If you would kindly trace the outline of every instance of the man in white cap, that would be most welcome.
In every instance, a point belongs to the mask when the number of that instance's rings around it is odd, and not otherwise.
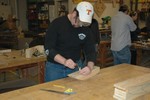
[[[73,11],[73,12],[68,14],[67,16],[63,16],[55,19],[54,21],[50,23],[48,30],[45,37],[45,52],[47,56],[47,60],[45,70],[45,82],[67,77],[67,75],[71,73],[79,70],[80,74],[87,75],[91,72],[94,66],[94,64],[96,60],[96,54],[94,46],[94,42],[92,38],[91,37],[91,31],[88,26],[91,24],[93,15],[94,12],[93,7],[89,2],[87,2],[83,1],[85,2],[80,2]],[[86,58],[87,62],[86,65],[83,65],[80,59],[81,57],[81,51],[82,51],[86,54]],[[80,66],[81,68],[81,69],[79,68]]]

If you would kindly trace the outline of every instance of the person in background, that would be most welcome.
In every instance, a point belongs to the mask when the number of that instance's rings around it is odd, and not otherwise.
[[[137,21],[138,16],[137,12],[133,11],[131,11],[130,14],[131,17],[137,26],[136,30],[135,31],[131,31],[131,41],[133,42],[138,41],[138,36],[141,32],[141,30],[136,23]],[[135,64],[136,66],[136,58],[137,56],[136,49],[132,48],[131,49],[131,64]]]
[[[146,39],[150,38],[150,8],[148,8],[147,15],[145,21],[145,27],[141,28],[142,35],[143,35],[145,39]]]
[[[96,52],[98,52],[99,42],[100,44],[100,38],[99,25],[97,20],[93,18],[92,21],[91,25],[89,26],[92,32],[92,34],[95,44]]]
[[[146,28],[148,37],[150,37],[150,7],[148,10],[148,15],[146,19]]]
[[[131,40],[130,31],[135,31],[137,27],[134,22],[132,18],[128,15],[129,10],[127,5],[121,5],[119,9],[119,11],[116,15],[112,17],[111,22],[111,32],[112,30],[111,36],[112,34],[111,41],[111,48],[114,60],[114,65],[120,64],[123,63],[129,63],[130,65],[131,61],[131,54],[130,50]]]
[[[137,27],[135,31],[131,31],[131,41],[133,42],[138,40],[138,36],[141,32],[141,30],[138,26],[136,22],[137,22],[138,15],[137,12],[133,11],[132,12],[131,10],[130,15]]]
[[[89,75],[92,70],[94,66],[96,58],[96,54],[94,46],[94,42],[91,35],[92,34],[89,27],[92,22],[92,17],[94,13],[93,7],[91,3],[84,1],[82,2],[80,2],[73,11],[74,12],[70,13],[66,16],[59,17],[50,23],[48,30],[46,33],[45,40],[45,45],[44,45],[46,56],[47,54],[47,59],[45,71],[45,82],[51,81],[67,77],[67,75],[74,72],[79,70],[79,73],[85,75]],[[85,53],[87,62],[86,65],[84,65],[82,66],[82,63],[80,59],[81,57],[81,51],[82,49]],[[77,67],[81,67],[83,68],[81,69]]]

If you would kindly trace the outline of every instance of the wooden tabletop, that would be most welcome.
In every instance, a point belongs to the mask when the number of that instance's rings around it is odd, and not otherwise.
[[[99,74],[87,80],[81,81],[74,79],[70,78],[66,78],[55,81],[50,82],[37,85],[26,88],[21,89],[5,93],[1,94],[0,95],[1,98],[3,98],[3,100],[114,100],[113,96],[114,92],[114,84],[128,79],[143,75],[149,73],[150,73],[150,69],[133,65],[125,64],[120,64],[122,65],[118,65],[102,69],[101,69]],[[74,94],[68,95],[55,93],[51,92],[43,91],[40,89],[51,89],[59,91],[65,91],[63,90],[68,88],[72,88],[74,92],[77,92]],[[53,86],[55,85],[60,85],[65,87],[66,88],[57,87]],[[145,100],[143,99],[138,99],[141,100]],[[147,100],[149,99],[144,99]]]
[[[132,42],[132,47],[133,47],[137,49],[150,50],[150,41],[143,43],[141,41],[137,41],[133,43]]]
[[[46,57],[42,56],[44,57],[39,57],[25,58],[25,55],[21,53],[21,50],[16,50],[9,52],[5,53],[1,53],[0,56],[0,70],[6,69],[4,70],[17,66],[24,65],[28,64],[35,63],[43,61],[46,61]]]
[[[137,65],[140,65],[142,60],[143,52],[144,51],[148,51],[149,53],[150,49],[150,41],[143,43],[141,41],[137,41],[131,44],[133,45],[130,47],[136,49],[137,53],[136,62]]]

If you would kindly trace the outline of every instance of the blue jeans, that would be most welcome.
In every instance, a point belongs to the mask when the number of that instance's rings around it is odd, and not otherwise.
[[[130,48],[131,47],[128,46],[124,47],[122,50],[118,51],[112,51],[113,56],[114,60],[114,65],[125,63],[126,63],[130,64],[131,62],[131,55]]]
[[[75,67],[75,69],[71,69],[63,65],[59,64],[52,63],[47,61],[46,63],[45,72],[45,82],[47,82],[59,79],[64,78],[66,78],[68,74],[72,73],[79,70],[78,67]],[[79,66],[82,66],[83,67],[82,63],[80,62],[81,61],[77,62]]]

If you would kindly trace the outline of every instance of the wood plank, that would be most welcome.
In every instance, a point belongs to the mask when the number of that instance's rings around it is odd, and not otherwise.
[[[100,69],[100,67],[96,66],[95,65],[92,71],[89,75],[83,75],[78,72],[80,71],[77,71],[68,75],[69,77],[74,78],[80,80],[86,80],[94,76],[99,73]]]
[[[126,100],[131,100],[139,96],[146,94],[150,92],[150,74],[147,74],[134,78],[129,79],[122,82],[121,82],[114,84],[115,88],[114,97],[115,98],[119,100],[121,99]]]

